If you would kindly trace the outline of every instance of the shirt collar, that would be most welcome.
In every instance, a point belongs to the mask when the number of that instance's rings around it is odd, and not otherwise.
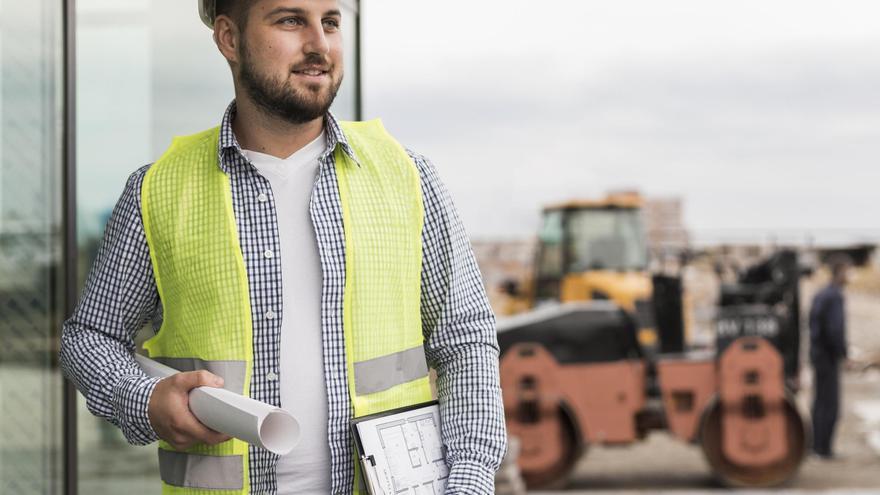
[[[234,99],[228,106],[224,114],[220,128],[219,145],[218,149],[219,165],[224,173],[230,174],[228,153],[236,153],[242,157],[242,150],[232,129],[232,124],[236,111],[236,103]],[[324,129],[327,142],[327,146],[319,157],[322,162],[339,146],[356,165],[360,168],[360,162],[353,149],[349,143],[338,121],[332,113],[328,111],[324,120]]]

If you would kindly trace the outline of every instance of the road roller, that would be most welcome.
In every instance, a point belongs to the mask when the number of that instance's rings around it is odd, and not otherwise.
[[[809,447],[809,424],[795,404],[799,349],[798,284],[800,272],[795,251],[780,251],[740,273],[736,283],[721,285],[715,328],[715,347],[696,351],[685,349],[681,279],[670,275],[647,275],[644,259],[629,245],[643,241],[636,212],[639,202],[628,200],[570,203],[545,210],[534,282],[528,290],[508,286],[510,296],[529,303],[516,314],[498,319],[498,339],[501,350],[500,371],[508,433],[519,440],[519,467],[528,488],[562,487],[575,465],[592,445],[628,445],[645,438],[648,433],[660,429],[702,450],[714,475],[728,487],[774,487],[794,477]]]

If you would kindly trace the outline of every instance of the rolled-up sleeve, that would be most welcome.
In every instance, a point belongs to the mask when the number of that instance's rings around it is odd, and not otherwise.
[[[95,260],[89,273],[84,289],[71,317],[64,322],[61,339],[60,362],[64,373],[85,397],[88,409],[95,415],[106,419],[120,428],[129,443],[142,445],[154,442],[158,438],[148,420],[147,409],[150,396],[158,380],[144,375],[134,359],[134,337],[142,326],[155,317],[159,309],[159,301],[140,213],[140,187],[148,165],[131,174],[109,219]]]
[[[441,418],[442,440],[447,450],[447,463],[451,469],[446,494],[473,493],[494,493],[494,476],[505,452],[507,441],[499,376],[499,352],[494,318],[470,243],[448,193],[430,162],[423,157],[410,152],[421,175],[423,199],[425,206],[425,226],[423,231],[422,318],[426,352],[429,363],[437,372],[437,387]]]

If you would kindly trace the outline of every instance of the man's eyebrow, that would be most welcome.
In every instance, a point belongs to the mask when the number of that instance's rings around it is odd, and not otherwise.
[[[292,14],[303,15],[307,14],[307,10],[297,7],[279,7],[272,10],[265,16],[267,19],[276,15],[283,13]],[[334,16],[341,17],[341,12],[337,9],[333,9],[324,13],[323,16]]]

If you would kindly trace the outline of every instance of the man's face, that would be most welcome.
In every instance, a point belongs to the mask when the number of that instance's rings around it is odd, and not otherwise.
[[[257,0],[251,5],[246,26],[241,27],[238,74],[239,82],[252,100],[266,112],[295,124],[309,122],[324,115],[332,104],[343,77],[343,62],[341,28],[341,12],[336,0]]]

